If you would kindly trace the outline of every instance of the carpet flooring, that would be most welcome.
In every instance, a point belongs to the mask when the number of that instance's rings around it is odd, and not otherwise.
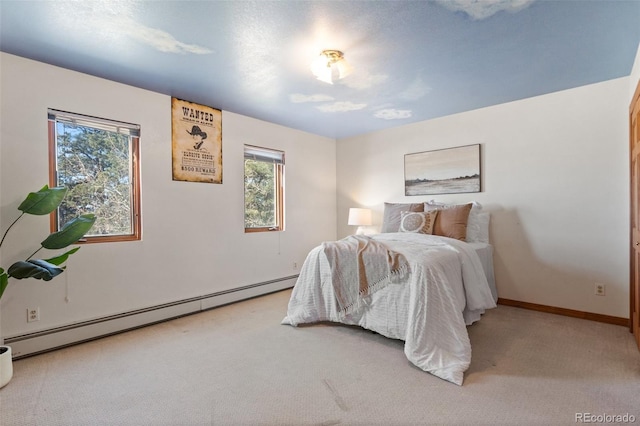
[[[624,423],[625,417],[640,425],[640,355],[628,328],[505,306],[488,311],[480,322],[468,327],[473,353],[463,386],[457,386],[417,369],[405,359],[402,341],[392,340],[359,328],[328,324],[294,327],[279,324],[285,315],[290,289],[121,334],[15,361],[13,380],[0,391],[0,425],[44,425],[440,425],[567,425],[585,422]]]

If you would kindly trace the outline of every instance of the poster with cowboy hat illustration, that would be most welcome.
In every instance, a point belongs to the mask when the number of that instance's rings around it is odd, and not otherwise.
[[[215,183],[222,184],[222,143],[221,110],[178,99],[172,97],[172,158],[173,180],[181,181]]]

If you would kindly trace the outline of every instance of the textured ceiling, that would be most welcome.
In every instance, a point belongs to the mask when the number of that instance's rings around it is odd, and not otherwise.
[[[640,38],[640,1],[457,0],[437,1],[187,1],[0,1],[0,50],[36,60],[332,138],[341,138],[630,75]],[[355,72],[331,86],[315,79],[308,66],[322,49],[342,49]]]

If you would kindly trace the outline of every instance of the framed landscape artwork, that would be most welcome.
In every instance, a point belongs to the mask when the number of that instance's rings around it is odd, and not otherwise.
[[[416,195],[463,193],[480,192],[481,188],[480,157],[480,144],[430,151],[408,154],[404,157],[405,185],[405,196]]]

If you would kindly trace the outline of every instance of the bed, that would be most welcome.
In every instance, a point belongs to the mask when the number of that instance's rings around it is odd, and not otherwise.
[[[470,205],[466,205],[466,216],[464,221],[463,237],[434,235],[437,216],[432,215],[430,226],[422,230],[427,232],[406,231],[402,218],[406,211],[401,212],[397,230],[385,204],[385,217],[381,233],[367,236],[350,236],[338,242],[326,242],[312,249],[304,262],[291,296],[283,323],[294,326],[326,321],[359,326],[387,337],[405,341],[404,352],[408,360],[421,369],[460,386],[471,361],[471,347],[466,326],[480,319],[485,310],[495,307],[497,298],[493,273],[491,244],[471,235],[478,215],[470,215]],[[341,253],[337,258],[331,250],[334,244],[347,245],[357,244],[387,249],[387,259],[391,253],[403,261],[396,264],[389,263],[386,273],[364,292],[361,283],[351,283],[358,300],[345,302],[343,295],[344,289],[335,281],[349,281],[354,275],[338,273],[335,263],[345,263]],[[424,209],[436,210],[440,214],[444,211],[442,206],[430,207],[425,203]],[[447,233],[439,228],[437,234]],[[361,263],[360,274],[365,275]]]

